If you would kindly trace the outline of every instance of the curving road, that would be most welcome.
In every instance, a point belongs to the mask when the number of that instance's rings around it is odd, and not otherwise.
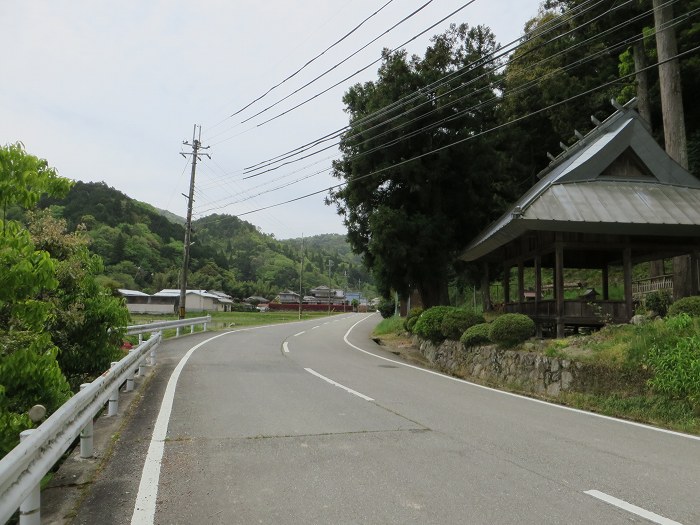
[[[158,368],[136,413],[122,433],[114,456],[80,509],[74,523],[129,524],[327,524],[364,523],[397,524],[559,524],[700,523],[700,439],[584,413],[488,389],[408,365],[374,344],[369,336],[378,316],[349,314],[321,320],[221,333],[208,333],[166,342],[161,348]]]

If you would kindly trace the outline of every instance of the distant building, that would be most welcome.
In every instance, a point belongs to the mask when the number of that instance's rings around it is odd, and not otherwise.
[[[124,289],[118,289],[119,294],[124,297],[128,311],[133,314],[171,314],[175,312],[176,308],[177,297],[158,297],[150,295],[140,291]]]
[[[300,295],[292,291],[286,290],[288,291],[280,292],[275,300],[281,304],[299,304]]]
[[[230,311],[233,303],[232,299],[227,295],[222,292],[213,293],[206,290],[186,290],[186,310],[192,312],[219,312]],[[163,289],[151,297],[174,298],[179,301],[180,289]]]
[[[333,289],[326,286],[320,286],[309,291],[316,299],[317,303],[328,303],[330,297],[330,304],[343,305],[346,301],[345,290]]]

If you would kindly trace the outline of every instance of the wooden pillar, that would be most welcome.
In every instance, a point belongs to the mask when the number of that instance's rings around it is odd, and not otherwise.
[[[490,287],[489,266],[487,262],[483,260],[482,265],[481,286],[482,302],[484,311],[492,311],[492,305],[490,293]]]
[[[607,264],[601,268],[602,274],[602,288],[603,300],[609,300],[609,268]]]
[[[539,314],[539,303],[541,299],[542,291],[541,259],[541,255],[537,254],[534,259],[535,287],[535,299],[534,297],[535,304],[534,308],[535,310],[535,314],[538,318]],[[540,339],[542,336],[542,322],[536,322],[536,336]]]
[[[627,243],[623,249],[623,262],[624,284],[624,292],[626,307],[626,312],[627,322],[631,319],[634,314],[633,308],[632,291],[632,265],[631,248]]]
[[[564,273],[564,251],[562,242],[560,240],[560,234],[557,234],[558,239],[555,243],[555,280],[554,284],[556,307],[556,325],[557,338],[561,338],[564,337]]]
[[[522,314],[524,310],[524,264],[521,259],[518,263],[518,301],[520,304],[519,310]]]
[[[700,251],[695,250],[691,254],[691,292],[694,296],[700,294]]]
[[[504,268],[503,282],[504,298],[504,305],[510,302],[510,266],[505,263]]]

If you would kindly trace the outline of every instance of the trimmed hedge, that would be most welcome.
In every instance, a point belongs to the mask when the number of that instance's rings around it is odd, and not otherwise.
[[[494,320],[491,324],[490,337],[493,342],[505,347],[511,347],[523,343],[533,335],[535,330],[535,324],[533,320],[526,315],[513,313],[502,315]]]
[[[685,313],[692,317],[700,317],[700,296],[692,296],[680,299],[671,305],[668,310],[668,316],[673,316]]]
[[[444,316],[454,307],[446,306],[435,306],[424,311],[418,319],[413,328],[413,332],[422,338],[437,343],[441,342],[445,339],[442,333],[442,323]]]
[[[424,310],[420,307],[416,307],[411,309],[408,313],[406,318],[404,322],[404,327],[408,332],[412,332],[416,322]]]
[[[469,328],[477,324],[485,323],[484,317],[471,311],[455,308],[446,313],[443,317],[441,328],[442,335],[445,339],[454,340],[460,340],[461,335]]]
[[[491,342],[490,335],[491,326],[487,323],[479,323],[481,324],[476,324],[467,329],[461,336],[460,341],[463,345],[465,349],[489,343]]]

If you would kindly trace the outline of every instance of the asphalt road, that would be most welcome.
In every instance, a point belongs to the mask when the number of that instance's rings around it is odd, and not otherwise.
[[[90,524],[311,524],[408,524],[582,524],[665,523],[700,524],[700,439],[578,412],[477,386],[408,365],[376,345],[368,336],[379,317],[349,313],[327,319],[223,333],[201,334],[167,342],[160,347],[158,368],[134,417],[122,433],[113,457],[87,497],[73,523]]]

